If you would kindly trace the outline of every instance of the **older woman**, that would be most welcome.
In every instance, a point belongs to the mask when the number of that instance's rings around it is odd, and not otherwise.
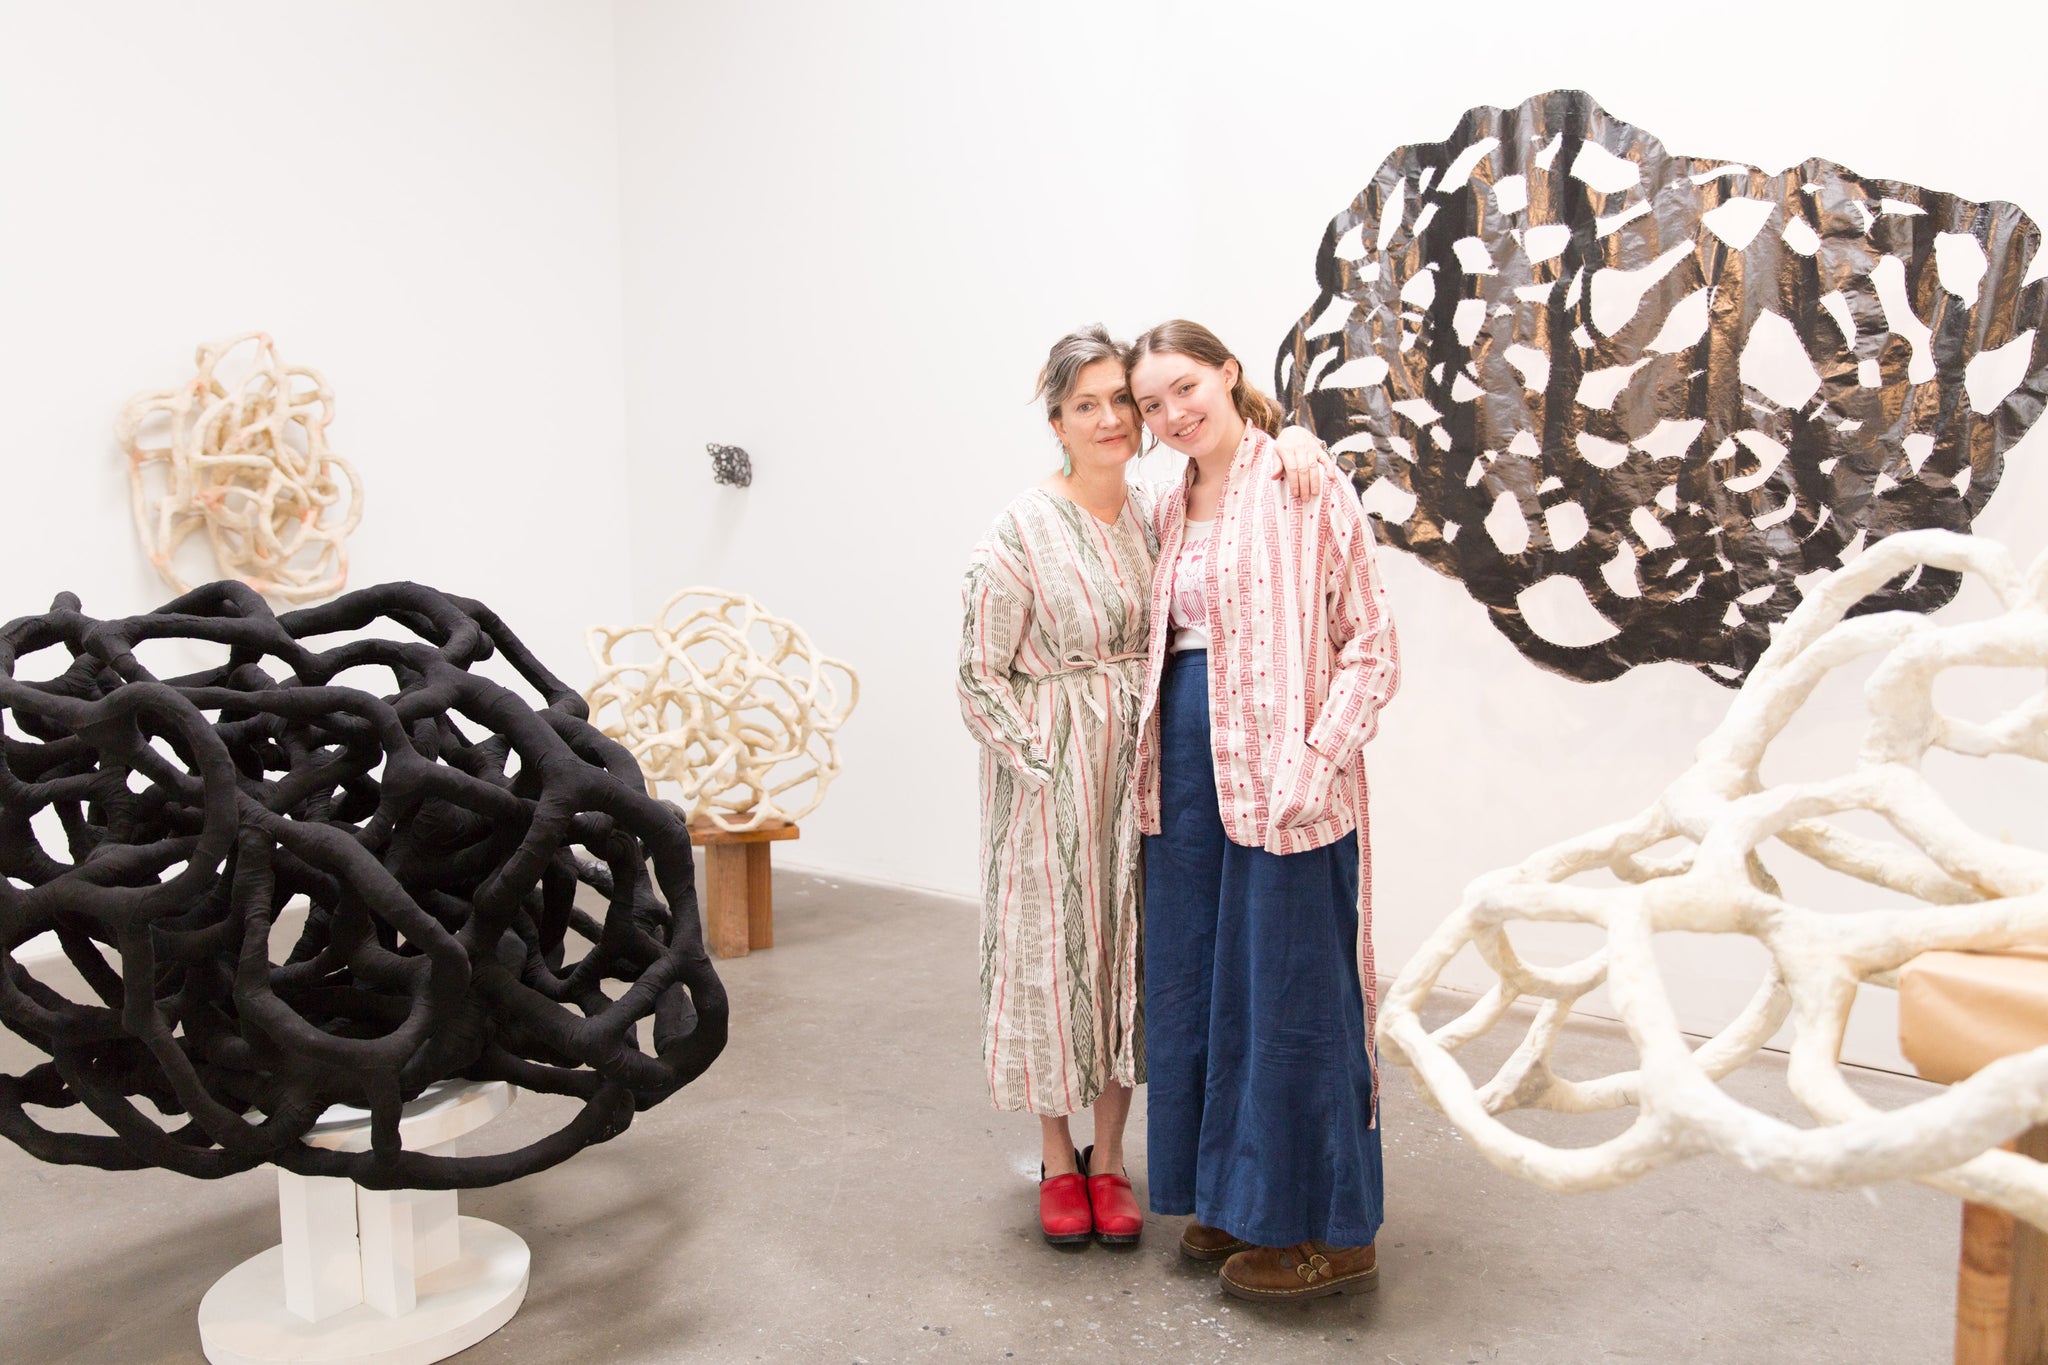
[[[1133,1088],[1145,1078],[1138,823],[1130,791],[1145,667],[1156,545],[1149,494],[1125,480],[1142,435],[1126,379],[1124,351],[1099,325],[1069,334],[1054,345],[1038,381],[1049,424],[1063,451],[1062,469],[1012,501],[976,548],[966,576],[958,690],[965,723],[981,746],[981,979],[986,1076],[996,1108],[1038,1114],[1041,1128],[1040,1223],[1051,1243],[1136,1243],[1144,1222],[1124,1170],[1123,1136]],[[1287,474],[1300,489],[1321,486],[1321,446],[1305,432],[1289,432]],[[1077,1153],[1068,1118],[1093,1106],[1093,1146]]]

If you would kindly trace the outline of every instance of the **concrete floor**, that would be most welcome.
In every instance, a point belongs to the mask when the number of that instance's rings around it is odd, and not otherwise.
[[[517,1318],[459,1359],[466,1362],[1006,1360],[1477,1362],[1932,1362],[1948,1358],[1958,1232],[1955,1202],[1914,1185],[1824,1195],[1778,1187],[1707,1159],[1668,1168],[1623,1191],[1567,1199],[1496,1174],[1391,1070],[1385,1130],[1390,1220],[1381,1237],[1379,1293],[1270,1308],[1223,1299],[1209,1271],[1176,1256],[1177,1219],[1155,1219],[1138,1249],[1054,1251],[1035,1232],[1036,1125],[989,1109],[980,1076],[972,907],[939,897],[796,874],[777,876],[777,948],[720,966],[733,1000],[733,1041],[708,1074],[612,1142],[521,1183],[464,1195],[465,1210],[514,1228],[533,1247],[532,1288]],[[193,1311],[214,1278],[277,1239],[274,1179],[266,1169],[209,1185],[158,1172],[122,1174],[45,1166],[0,1143],[0,1361],[192,1362],[200,1359]],[[1613,1030],[1590,1024],[1574,1031],[1564,1061],[1606,1069],[1626,1053]],[[1744,1098],[1790,1116],[1780,1068],[1760,1063],[1733,1084]],[[492,1128],[510,1138],[547,1122],[551,1101],[526,1096]],[[1928,1089],[1909,1079],[1866,1073],[1859,1085],[1880,1104],[1905,1103]],[[1617,1115],[1573,1129],[1587,1142],[1614,1130]],[[1143,1152],[1141,1101],[1131,1148]]]

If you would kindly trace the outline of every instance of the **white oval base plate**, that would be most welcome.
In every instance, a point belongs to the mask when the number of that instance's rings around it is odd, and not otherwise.
[[[460,1217],[460,1255],[451,1263],[419,1278],[415,1311],[393,1319],[364,1303],[312,1324],[286,1309],[281,1247],[272,1247],[231,1270],[211,1287],[199,1305],[198,1322],[203,1353],[212,1365],[278,1365],[289,1361],[312,1365],[429,1365],[477,1343],[513,1318],[527,1290],[531,1251],[519,1235],[483,1219]]]

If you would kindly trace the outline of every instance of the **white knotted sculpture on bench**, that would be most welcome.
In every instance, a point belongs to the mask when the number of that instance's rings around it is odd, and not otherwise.
[[[151,563],[169,586],[183,593],[194,585],[175,567],[178,550],[187,539],[203,531],[216,563],[212,577],[235,577],[275,601],[299,606],[337,594],[347,586],[346,540],[363,516],[363,485],[354,467],[329,449],[325,433],[334,411],[334,394],[317,370],[282,364],[267,333],[253,333],[197,349],[198,374],[178,387],[139,393],[124,405],[115,430],[130,461],[131,503],[136,526]],[[221,376],[223,360],[253,342],[254,360],[231,389]]]
[[[842,768],[835,734],[858,701],[858,678],[845,662],[819,655],[805,631],[744,595],[698,586],[672,595],[651,625],[593,628],[588,641],[599,671],[585,695],[598,728],[627,747],[641,765],[651,795],[662,781],[676,783],[691,821],[730,831],[754,830],[771,821],[795,821],[815,809]]]
[[[1787,619],[1693,766],[1637,817],[1558,844],[1470,884],[1459,907],[1401,972],[1380,1013],[1379,1038],[1391,1057],[1415,1068],[1418,1086],[1500,1169],[1561,1193],[1616,1187],[1678,1158],[1715,1152],[1756,1173],[1810,1188],[1910,1178],[2048,1227],[2048,1169],[1999,1145],[2048,1118],[2048,1047],[2006,1058],[1923,1102],[1881,1113],[1852,1093],[1838,1068],[1840,1045],[1859,983],[1892,984],[1899,966],[1923,951],[2048,943],[2048,854],[1991,839],[1967,827],[1919,770],[1927,749],[2048,761],[2048,688],[1984,725],[1942,714],[1932,702],[1935,678],[1954,667],[2048,670],[2048,554],[2023,571],[2000,545],[1938,530],[1889,536],[1832,577]],[[1675,931],[1754,935],[1771,953],[1769,972],[1741,1014],[1695,1052],[1682,1033],[1652,954],[1653,935]],[[1766,786],[1758,772],[1767,749],[1830,670],[1883,652],[1864,689],[1871,717],[1855,770],[1833,779]],[[1861,598],[1920,565],[1979,576],[2006,609],[1999,617],[1951,624],[1909,612],[1845,617]],[[1603,983],[1640,1056],[1640,1070],[1580,1081],[1554,1075],[1549,1057],[1574,1002]],[[1909,908],[1823,914],[1787,902],[1757,854],[1774,841],[1839,872],[1922,903]],[[1799,1129],[1738,1103],[1715,1084],[1758,1052],[1790,1016],[1795,1032],[1788,1072],[1789,1087],[1821,1127]],[[1641,1111],[1624,1133],[1590,1147],[1556,1148],[1511,1130],[1495,1116],[1518,1107],[1581,1113],[1633,1105]],[[1469,942],[1502,979],[1468,1011],[1432,1034],[1418,1012],[1447,963]],[[1590,924],[1606,930],[1606,947],[1565,967],[1536,967],[1516,957],[1505,927],[1531,920]],[[1491,1030],[1523,996],[1539,1004],[1524,1040],[1493,1078],[1477,1088],[1451,1053]],[[1870,811],[1887,819],[1905,843],[1865,840],[1828,823],[1830,814]],[[1627,885],[1568,885],[1579,874],[1605,869]],[[1673,838],[1691,843],[1675,856],[1651,849]]]

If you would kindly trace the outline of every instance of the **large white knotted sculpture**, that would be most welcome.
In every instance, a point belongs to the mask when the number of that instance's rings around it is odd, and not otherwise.
[[[593,628],[588,641],[599,672],[585,693],[595,725],[627,748],[640,763],[651,795],[662,781],[678,784],[689,817],[729,831],[753,830],[772,820],[796,821],[816,807],[842,767],[835,734],[858,701],[858,678],[847,663],[819,655],[805,631],[744,595],[699,586],[672,595],[651,625]]]
[[[1560,1192],[1622,1185],[1669,1161],[1710,1152],[1787,1183],[1820,1188],[1908,1177],[2048,1227],[2048,1169],[1998,1145],[2048,1118],[2048,1048],[2002,1059],[1930,1099],[1882,1113],[1851,1093],[1836,1060],[1858,983],[1892,984],[1899,965],[1927,949],[1993,949],[2048,941],[2048,854],[1987,838],[1963,823],[1919,769],[1927,749],[2048,761],[2048,689],[1984,724],[1943,714],[1932,701],[1937,676],[1965,665],[2017,670],[2038,685],[2048,664],[2048,554],[2023,572],[2001,546],[1945,531],[1915,531],[1887,537],[1837,573],[1789,616],[1693,766],[1640,815],[1555,846],[1470,884],[1460,906],[1401,973],[1380,1011],[1379,1038],[1392,1057],[1415,1068],[1418,1085],[1498,1168]],[[1695,1052],[1682,1034],[1651,952],[1653,935],[1673,931],[1754,935],[1771,953],[1771,968],[1742,1013]],[[1864,688],[1871,718],[1854,771],[1827,780],[1765,785],[1758,772],[1767,749],[1830,670],[1882,652]],[[1603,983],[1640,1056],[1640,1069],[1589,1080],[1565,1080],[1550,1070],[1551,1051],[1575,1001]],[[1919,565],[1976,575],[1998,596],[2004,615],[1952,624],[1905,611],[1845,617],[1859,600]],[[1787,902],[1759,855],[1789,850],[1920,905],[1822,914]],[[1819,1127],[1800,1129],[1741,1105],[1716,1085],[1768,1041],[1789,1015],[1795,1027],[1787,1080]],[[1520,1107],[1579,1113],[1634,1105],[1640,1112],[1624,1133],[1593,1146],[1557,1149],[1511,1130],[1495,1116]],[[1501,980],[1465,1014],[1431,1034],[1417,1013],[1446,964],[1470,942]],[[1504,930],[1516,921],[1580,922],[1606,930],[1605,948],[1565,967],[1543,968],[1519,960]],[[1477,1088],[1451,1053],[1494,1028],[1524,996],[1539,1006],[1520,1045],[1492,1079]],[[1850,835],[1827,818],[1850,811],[1876,812],[1902,836],[1896,844]],[[1568,885],[1577,874],[1606,869],[1626,885]],[[1683,843],[1677,853],[1649,850],[1670,839]]]
[[[132,510],[146,553],[163,579],[180,593],[194,586],[176,567],[177,550],[188,538],[203,531],[212,548],[217,576],[238,578],[269,598],[292,605],[315,601],[342,592],[348,575],[346,539],[362,518],[362,482],[351,464],[329,450],[325,432],[335,409],[332,391],[317,370],[282,364],[267,333],[252,333],[197,350],[198,373],[179,387],[140,393],[126,403],[117,420],[117,437],[129,456]],[[253,359],[230,387],[221,375],[225,358],[253,343]]]

